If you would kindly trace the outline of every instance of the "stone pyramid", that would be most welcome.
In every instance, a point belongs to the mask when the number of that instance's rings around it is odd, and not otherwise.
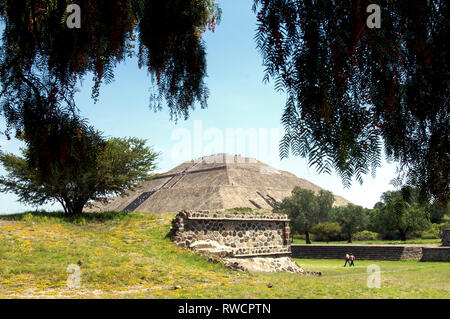
[[[217,210],[241,207],[249,207],[255,210],[271,210],[275,201],[280,201],[285,197],[290,196],[293,188],[297,186],[317,192],[322,189],[318,186],[289,172],[277,170],[255,159],[235,155],[221,154],[216,154],[185,162],[169,171],[158,175],[150,181],[143,183],[133,191],[128,192],[123,196],[114,197],[106,204],[95,203],[88,211],[131,211],[165,213],[171,213],[183,210]],[[335,194],[335,206],[347,205],[349,201]]]

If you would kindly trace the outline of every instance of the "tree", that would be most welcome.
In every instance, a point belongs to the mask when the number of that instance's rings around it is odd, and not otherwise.
[[[371,171],[373,175],[381,162],[381,153],[383,148],[388,159],[398,161],[400,172],[394,183],[399,186],[404,181],[420,189],[421,198],[435,198],[445,205],[449,197],[449,169],[450,153],[449,124],[450,77],[449,48],[450,28],[449,3],[441,0],[376,1],[381,8],[381,28],[371,28],[365,24],[369,14],[366,10],[373,1],[367,0],[350,1],[272,0],[255,0],[254,10],[257,14],[258,28],[255,38],[266,68],[264,81],[274,80],[276,90],[286,93],[286,103],[281,120],[286,132],[280,144],[280,154],[283,159],[291,154],[308,158],[309,164],[317,167],[320,172],[330,172],[334,169],[339,173],[345,186],[349,186],[353,177],[362,184],[364,175]]]
[[[331,240],[333,236],[336,236],[341,233],[342,229],[340,225],[336,222],[325,222],[323,223],[319,223],[312,227],[311,232],[317,236],[322,239],[326,239],[327,244]]]
[[[408,233],[415,231],[428,229],[430,227],[430,223],[428,215],[426,211],[416,204],[410,205],[400,197],[395,197],[388,200],[388,202],[380,209],[376,210],[374,217],[374,224],[377,232],[398,231],[402,241],[405,241]]]
[[[419,190],[416,188],[411,187],[411,186],[406,185],[395,191],[389,191],[383,192],[380,198],[381,201],[386,204],[390,199],[397,198],[401,198],[409,204],[417,203],[419,204],[420,203],[419,198]],[[420,204],[424,204],[426,203],[422,203]]]
[[[51,172],[61,158],[75,158],[78,154],[72,154],[72,148],[66,146],[68,139],[61,133],[55,134],[67,141],[60,143],[47,143],[54,132],[60,125],[59,119],[61,112],[77,118],[77,109],[74,97],[78,82],[90,74],[94,75],[92,98],[97,101],[102,82],[110,83],[114,78],[114,67],[129,57],[137,56],[140,67],[146,67],[158,91],[152,93],[151,103],[153,109],[161,109],[165,101],[170,111],[171,118],[188,117],[190,110],[197,104],[204,108],[209,93],[203,81],[206,76],[206,55],[202,35],[208,29],[213,30],[220,16],[220,10],[214,0],[151,0],[147,1],[131,0],[80,0],[75,3],[81,8],[81,28],[69,28],[65,21],[70,18],[67,9],[68,1],[51,1],[5,0],[0,2],[0,21],[4,25],[0,53],[0,114],[5,117],[6,125],[5,133],[9,139],[12,131],[18,137],[24,135],[34,140],[28,144],[34,161],[28,160],[29,165],[39,167],[42,172]]]
[[[363,229],[366,224],[366,216],[365,211],[363,207],[351,204],[346,205],[348,206],[342,207],[335,207],[331,210],[329,220],[337,223],[342,227],[342,231],[345,235],[347,239],[348,243],[351,243],[353,234]]]
[[[299,233],[304,233],[306,237],[306,243],[311,244],[309,233],[311,232],[312,227],[318,223],[320,208],[317,198],[312,190],[302,189],[299,187],[295,187],[292,191],[292,196],[285,198],[280,202],[276,202],[273,209],[274,213],[283,213],[288,215],[291,220],[291,223],[293,230]]]
[[[377,209],[381,208],[384,204],[383,203],[379,201],[379,202],[376,203],[373,208],[376,209]]]
[[[35,144],[35,139],[24,135],[22,139],[27,142],[27,148],[22,151],[22,157],[11,154],[0,152],[0,160],[8,174],[0,178],[1,191],[14,193],[23,201],[37,206],[50,202],[58,202],[63,206],[65,213],[76,214],[81,213],[84,207],[93,200],[106,202],[109,196],[122,194],[129,189],[133,189],[138,183],[149,180],[152,176],[148,173],[155,169],[155,161],[158,155],[145,145],[145,140],[134,138],[112,138],[105,141],[99,132],[81,122],[77,118],[63,117],[60,121],[59,129],[53,129],[47,140],[51,147],[70,148],[70,156],[55,159],[48,165],[40,166],[40,155],[45,149]]]
[[[450,215],[450,206],[448,205],[447,204],[447,208],[443,208],[442,206],[437,203],[432,203],[429,208],[430,214],[430,221],[433,223],[439,224],[443,222],[445,214],[446,215]]]
[[[332,208],[332,206],[335,200],[333,195],[330,191],[320,190],[317,199],[319,207],[319,222],[324,222],[328,220],[329,214]]]
[[[408,204],[413,205],[418,205],[424,210],[429,213],[430,221],[434,223],[438,223],[442,222],[443,216],[449,211],[450,207],[447,205],[443,205],[437,201],[420,201],[420,190],[416,188],[407,185],[396,191],[387,191],[381,194],[381,199],[382,203],[375,208],[381,208],[383,205],[388,203],[390,199],[396,198],[400,198],[407,202]]]

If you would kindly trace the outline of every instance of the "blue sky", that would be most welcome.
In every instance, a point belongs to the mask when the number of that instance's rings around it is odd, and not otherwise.
[[[388,183],[395,177],[395,165],[384,162],[377,172],[375,180],[369,175],[365,177],[363,186],[354,181],[351,188],[345,189],[336,173],[330,174],[317,174],[314,167],[309,168],[306,161],[299,157],[292,157],[280,161],[278,157],[278,143],[282,133],[280,120],[285,100],[284,95],[276,92],[271,84],[262,84],[263,73],[262,60],[256,48],[254,37],[256,26],[255,14],[251,10],[253,0],[223,0],[218,2],[222,9],[222,20],[214,32],[207,32],[204,37],[207,51],[207,62],[208,76],[206,80],[210,93],[207,109],[195,109],[188,120],[170,121],[168,109],[158,112],[149,109],[150,88],[152,84],[146,70],[139,70],[135,59],[128,60],[116,68],[116,81],[102,87],[99,102],[95,104],[90,97],[92,83],[88,77],[84,80],[77,97],[77,103],[83,116],[107,136],[134,136],[147,139],[149,144],[161,154],[158,165],[158,171],[162,172],[170,169],[186,160],[213,153],[236,153],[253,157],[278,169],[285,170],[346,198],[356,204],[371,208],[379,199],[382,192],[394,187]],[[0,213],[20,212],[31,208],[18,202],[14,194],[0,194]],[[17,152],[20,145],[15,140],[7,141],[0,135],[0,146],[4,151]],[[235,136],[240,136],[247,144],[240,148]],[[244,140],[243,136],[251,136],[252,132],[256,134],[253,139]],[[59,209],[58,205],[43,207],[47,209]]]

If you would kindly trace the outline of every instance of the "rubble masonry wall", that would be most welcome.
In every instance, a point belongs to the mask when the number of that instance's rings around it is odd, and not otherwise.
[[[278,255],[288,255],[291,253],[289,239],[289,220],[287,215],[275,214],[249,213],[232,213],[201,211],[196,212],[182,211],[175,218],[172,222],[171,232],[173,239],[178,246],[190,248],[193,243],[200,241],[214,241],[228,248],[228,257],[244,257]]]

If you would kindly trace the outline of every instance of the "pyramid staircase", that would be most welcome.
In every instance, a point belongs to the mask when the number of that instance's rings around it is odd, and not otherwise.
[[[274,206],[275,200],[268,195],[266,196],[269,198],[267,198],[262,194],[258,191],[256,193],[271,207],[273,208]]]
[[[151,190],[153,191],[145,192],[140,195],[132,202],[126,207],[122,210],[125,212],[132,212],[146,200],[156,192],[156,190]]]
[[[262,207],[253,200],[249,199],[249,202],[253,205],[258,209],[262,209]]]
[[[168,180],[160,187],[147,192],[144,192],[141,194],[133,201],[122,210],[125,212],[131,212],[138,208],[142,203],[158,191],[162,189],[170,189],[174,187],[185,175],[187,175],[189,170],[191,170],[201,162],[196,162],[190,167],[185,168],[182,172],[174,175]]]

